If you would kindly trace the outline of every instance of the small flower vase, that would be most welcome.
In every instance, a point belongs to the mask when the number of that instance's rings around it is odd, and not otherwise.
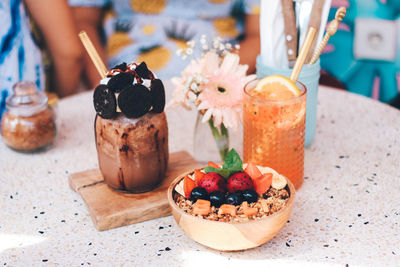
[[[217,163],[223,162],[230,148],[235,148],[241,155],[242,147],[242,143],[241,132],[240,130],[236,132],[228,129],[222,124],[218,127],[215,127],[212,119],[209,121],[204,123],[202,122],[203,116],[200,112],[197,116],[194,135],[194,140],[193,144],[194,158],[201,163],[206,163],[210,161]]]

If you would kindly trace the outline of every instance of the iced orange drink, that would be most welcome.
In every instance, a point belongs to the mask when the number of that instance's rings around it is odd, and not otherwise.
[[[247,84],[244,90],[244,110],[243,114],[244,128],[243,154],[244,158],[244,162],[251,162],[258,165],[270,167],[289,178],[297,189],[303,184],[304,160],[305,123],[306,103],[306,88],[300,83],[295,83],[283,76],[277,75],[273,75],[262,79],[251,82]]]

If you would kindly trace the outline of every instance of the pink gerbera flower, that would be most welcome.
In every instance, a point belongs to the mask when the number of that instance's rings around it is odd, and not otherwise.
[[[221,57],[215,52],[210,50],[202,59],[202,73],[206,79],[201,85],[202,90],[198,97],[199,102],[198,109],[199,110],[204,112],[203,122],[213,119],[215,127],[219,127],[223,123],[228,128],[233,128],[237,129],[239,121],[241,117],[243,94],[243,89],[246,83],[256,78],[255,75],[251,75],[247,76],[246,73],[248,66],[239,64],[239,55],[232,53],[226,53],[225,57]]]

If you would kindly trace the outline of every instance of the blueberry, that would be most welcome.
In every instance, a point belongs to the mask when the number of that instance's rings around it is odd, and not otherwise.
[[[244,199],[244,201],[247,201],[250,205],[250,203],[257,202],[258,198],[258,193],[252,189],[246,189],[248,190],[244,190],[242,194]]]
[[[263,198],[266,199],[270,198],[270,195],[268,194],[268,190],[267,192],[263,194]]]
[[[235,206],[239,205],[244,201],[242,193],[242,191],[238,190],[240,191],[237,191],[228,195],[226,198],[226,204],[228,204],[235,205]]]
[[[206,190],[207,189],[205,189],[201,187],[197,187],[193,188],[191,193],[190,196],[190,200],[194,202],[195,202],[199,199],[209,200],[209,196]]]
[[[218,208],[223,204],[225,203],[225,194],[223,192],[219,191],[214,191],[210,193],[209,198],[212,206]]]

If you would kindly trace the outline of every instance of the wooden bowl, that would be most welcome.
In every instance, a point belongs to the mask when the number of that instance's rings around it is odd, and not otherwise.
[[[191,238],[197,242],[208,247],[221,251],[234,251],[250,249],[261,245],[272,239],[285,225],[291,212],[295,195],[295,190],[293,184],[287,179],[289,189],[290,197],[285,208],[265,218],[253,220],[246,222],[224,222],[212,221],[193,216],[187,213],[178,207],[174,199],[178,193],[174,190],[175,186],[187,175],[194,172],[190,171],[181,175],[175,179],[169,187],[168,192],[168,200],[175,220],[180,228]]]

